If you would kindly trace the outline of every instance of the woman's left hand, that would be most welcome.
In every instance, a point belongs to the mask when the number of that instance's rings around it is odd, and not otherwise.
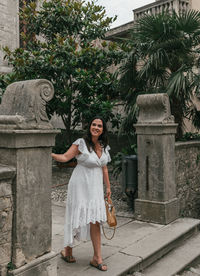
[[[111,192],[110,188],[107,188],[106,191],[106,197],[109,198],[111,197]]]

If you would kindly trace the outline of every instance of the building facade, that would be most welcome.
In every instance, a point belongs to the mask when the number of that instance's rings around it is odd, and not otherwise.
[[[0,73],[6,73],[11,71],[11,69],[7,63],[4,59],[4,54],[1,48],[7,46],[12,50],[20,46],[19,17],[19,6],[22,0],[0,0]],[[154,14],[162,12],[164,10],[170,10],[175,9],[178,13],[189,9],[193,9],[200,10],[200,0],[156,0],[150,4],[141,7],[137,9],[133,10],[133,19],[132,21],[118,27],[111,29],[107,34],[108,40],[116,36],[120,36],[121,37],[126,36],[127,32],[133,25],[135,20],[139,19],[141,17],[145,14]],[[35,0],[39,5],[40,0]]]
[[[189,9],[200,10],[200,1],[198,0],[155,0],[155,1],[149,4],[133,10],[133,20],[129,22],[118,27],[116,27],[110,30],[107,34],[107,38],[110,39],[114,39],[118,37],[126,37],[128,33],[128,30],[132,28],[135,21],[137,20],[146,14],[158,14],[164,11],[170,11],[174,10],[178,13],[179,12],[183,12],[189,10]]]
[[[8,65],[5,59],[4,58],[4,54],[2,50],[2,48],[6,46],[13,50],[19,47],[20,45],[20,29],[19,12],[20,8],[23,4],[23,0],[0,0],[0,74],[9,72],[12,70]],[[33,0],[38,4],[43,0]],[[31,0],[26,0],[26,2],[30,1]]]
[[[4,54],[2,50],[2,47],[8,46],[11,50],[13,50],[19,46],[19,15],[18,17],[19,9],[19,0],[0,0],[0,73],[6,73],[11,71],[11,70],[8,66],[6,61],[4,59]]]

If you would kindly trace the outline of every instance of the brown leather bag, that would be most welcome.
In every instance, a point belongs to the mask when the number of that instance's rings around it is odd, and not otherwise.
[[[106,236],[105,231],[103,226],[102,229],[103,227],[103,232],[106,239],[111,240],[114,236],[117,224],[117,222],[115,212],[115,208],[112,202],[111,198],[105,198],[105,203],[107,218],[107,223],[111,229],[112,227],[113,229],[113,235],[109,238]]]
[[[107,198],[105,198],[106,213],[107,215],[107,222],[110,227],[114,227],[118,224],[117,223],[115,212],[115,208],[110,197],[109,199]]]

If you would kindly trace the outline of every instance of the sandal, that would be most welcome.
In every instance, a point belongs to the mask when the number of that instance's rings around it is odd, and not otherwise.
[[[90,264],[91,266],[96,268],[101,271],[107,271],[107,265],[106,265],[102,263],[98,264],[97,262],[96,264],[91,261]],[[106,269],[103,269],[103,267],[106,267]]]
[[[66,256],[64,256],[63,252],[65,251],[63,250],[59,253],[61,254],[61,258],[65,261],[69,263],[75,263],[76,261],[76,260],[72,255]]]

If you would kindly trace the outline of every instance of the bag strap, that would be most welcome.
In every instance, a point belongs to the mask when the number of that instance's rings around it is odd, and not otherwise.
[[[105,196],[104,198],[106,203],[107,202],[109,204],[113,205],[111,198],[109,198]]]
[[[116,227],[113,227],[113,233],[111,237],[109,237],[105,234],[105,230],[103,225],[102,223],[102,227],[103,233],[104,235],[107,240],[110,240],[114,237],[115,233]],[[112,227],[108,228],[111,229],[111,228]]]

